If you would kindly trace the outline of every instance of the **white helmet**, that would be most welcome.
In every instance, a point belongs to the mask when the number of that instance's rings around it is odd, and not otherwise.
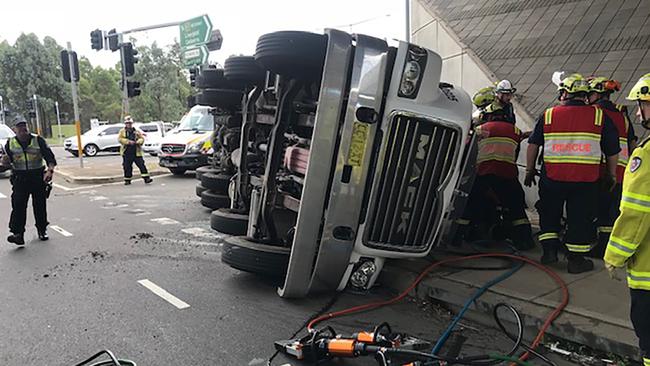
[[[511,82],[508,80],[504,79],[504,80],[499,81],[496,87],[495,92],[498,93],[508,94],[512,94],[516,92],[516,88],[513,87]]]

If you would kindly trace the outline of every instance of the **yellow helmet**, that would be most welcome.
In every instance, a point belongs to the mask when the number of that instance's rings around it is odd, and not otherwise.
[[[592,77],[588,79],[589,87],[589,92],[604,93],[612,93],[616,91],[620,91],[621,85],[617,80],[610,79],[603,77]]]
[[[558,87],[558,91],[565,91],[570,94],[582,92],[587,93],[591,90],[588,83],[581,74],[572,74],[562,80],[562,81]]]
[[[473,96],[472,100],[474,105],[479,108],[484,108],[495,100],[494,92],[495,88],[493,87],[483,87]]]
[[[650,101],[650,73],[649,73],[642,76],[632,88],[629,94],[626,99],[630,100],[639,101]]]

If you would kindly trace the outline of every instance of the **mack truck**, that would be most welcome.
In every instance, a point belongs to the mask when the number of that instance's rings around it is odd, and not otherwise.
[[[374,284],[387,258],[423,258],[450,232],[469,189],[467,170],[471,170],[470,128],[472,108],[469,96],[462,90],[440,80],[442,60],[435,52],[404,41],[389,42],[369,36],[330,29],[321,34],[291,31],[273,32],[259,38],[253,59],[258,67],[266,71],[266,77],[251,77],[244,89],[239,147],[232,155],[236,173],[229,186],[230,206],[213,212],[212,227],[235,236],[226,238],[222,252],[222,261],[234,268],[267,276],[278,276],[284,280],[277,293],[284,297],[301,297],[310,293],[354,288],[364,290]]]

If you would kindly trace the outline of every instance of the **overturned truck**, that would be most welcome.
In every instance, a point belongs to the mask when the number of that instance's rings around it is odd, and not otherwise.
[[[244,89],[239,150],[232,153],[237,172],[230,185],[231,206],[212,213],[213,228],[232,234],[241,234],[227,238],[222,253],[222,261],[235,268],[260,274],[285,277],[278,293],[284,297],[300,297],[312,292],[341,290],[349,286],[364,290],[373,285],[386,259],[426,256],[443,233],[443,223],[449,223],[455,197],[464,196],[458,189],[461,180],[472,111],[470,100],[466,93],[440,80],[442,59],[432,51],[402,41],[390,46],[386,41],[363,35],[352,35],[336,30],[328,30],[323,34],[300,32],[279,32],[267,34],[259,38],[254,59],[256,66],[266,71],[266,78],[251,77]]]

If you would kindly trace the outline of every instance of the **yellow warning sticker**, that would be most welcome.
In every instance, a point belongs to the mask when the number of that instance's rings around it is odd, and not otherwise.
[[[368,137],[369,131],[369,126],[363,123],[355,121],[353,126],[351,142],[349,152],[348,161],[348,165],[354,166],[358,167],[362,165],[363,161]]]

